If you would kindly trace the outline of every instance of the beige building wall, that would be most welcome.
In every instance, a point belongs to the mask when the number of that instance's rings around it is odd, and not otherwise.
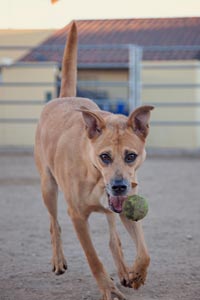
[[[117,71],[109,70],[79,70],[78,75],[78,80],[83,81],[89,81],[110,82],[122,82],[126,83],[128,80],[128,71],[126,70],[115,70]],[[86,90],[88,89],[98,93],[99,90],[100,91],[104,92],[105,90],[108,95],[108,98],[112,101],[123,99],[128,99],[128,88],[119,86],[114,87],[110,86],[110,87],[103,86],[101,87],[85,87],[81,88]]]
[[[200,123],[200,87],[196,90],[196,100],[198,104],[198,106],[196,108],[196,121],[197,119]],[[197,66],[197,72],[196,83],[200,86],[200,64],[198,61]],[[200,125],[198,127],[197,125],[196,137],[197,135],[198,146],[200,149]]]
[[[8,86],[6,87],[0,86],[0,146],[28,146],[33,145],[34,139],[34,135],[36,123],[11,122],[11,123],[6,122],[7,119],[33,119],[38,118],[43,105],[30,105],[30,103],[22,105],[6,105],[1,103],[1,101],[18,100],[26,100],[28,101],[36,99],[44,101],[46,91],[54,92],[53,87],[39,87],[14,87]],[[54,29],[46,30],[0,30],[0,83],[3,82],[7,83],[12,82],[21,82],[48,81],[53,82],[54,78],[54,69],[51,64],[48,68],[43,66],[37,68],[17,68],[13,66],[9,67],[10,68],[4,66],[11,64],[22,57],[31,50],[29,49],[2,49],[1,46],[19,46],[32,47],[39,44],[52,35],[55,30]]]
[[[183,88],[179,87],[175,88],[160,88],[156,89],[148,88],[144,88],[142,92],[142,102],[146,104],[157,103],[197,103],[199,90],[198,88],[188,88],[185,86],[189,84],[193,85],[199,82],[198,76],[199,68],[198,70],[199,63],[195,61],[176,61],[178,62],[170,61],[166,62],[158,62],[152,63],[148,62],[144,63],[144,69],[142,73],[142,80],[144,85],[151,84],[166,84],[183,85]],[[173,148],[178,148],[195,149],[200,147],[198,135],[199,126],[151,126],[151,133],[147,144],[152,147]],[[156,108],[152,114],[152,121],[195,121],[199,120],[197,113],[197,106],[180,107],[180,106],[169,107],[163,106],[156,106]],[[155,65],[166,68],[160,69],[154,69]],[[180,68],[181,64],[184,68]],[[169,68],[170,65],[174,68]],[[178,64],[178,68],[175,68]]]
[[[12,66],[3,70],[3,82],[9,83],[10,82],[20,83],[24,82],[27,86],[0,86],[0,101],[2,100],[7,101],[7,104],[0,105],[0,146],[32,146],[34,143],[34,139],[36,124],[36,120],[38,120],[42,109],[47,98],[51,94],[51,98],[55,98],[56,94],[55,82],[55,78],[57,70],[56,65],[51,63],[45,65],[29,67],[18,67]],[[37,81],[42,86],[29,86],[29,83],[36,83]],[[6,122],[9,119],[14,119],[10,122]],[[19,104],[19,101],[24,101],[23,103]],[[13,104],[9,104],[11,99]],[[38,103],[34,103],[35,100]],[[2,122],[2,119],[6,121]],[[16,101],[16,104],[13,102]]]
[[[185,102],[194,103],[200,100],[200,92],[198,88],[178,88],[174,89],[168,88],[148,88],[147,84],[200,84],[200,74],[199,63],[194,61],[184,62],[143,62],[142,81],[145,87],[142,92],[142,104]],[[154,126],[153,122],[158,121],[191,121],[200,120],[200,109],[194,106],[188,107],[164,107],[158,105],[152,114],[152,121],[151,131],[148,142],[148,147],[179,148],[196,149],[200,147],[200,126]],[[44,103],[47,93],[52,93],[52,97],[56,96],[55,82],[56,68],[55,64],[49,64],[44,67],[44,65],[39,68],[34,67],[30,68],[14,68],[16,67],[6,68],[3,72],[3,82],[9,82],[16,81],[52,83],[52,86],[30,87],[0,87],[0,99],[9,100],[40,100]],[[0,123],[0,145],[21,145],[28,146],[33,145],[34,139],[35,123]],[[38,119],[43,105],[31,105],[0,105],[0,119],[5,118],[21,118]],[[119,81],[126,82],[128,79],[128,70],[97,70],[79,70],[78,75],[79,80],[88,81],[86,80],[99,81]],[[98,90],[107,92],[109,98],[114,101],[117,99],[128,99],[128,88],[118,86],[116,87],[92,87],[95,92]],[[164,68],[166,69],[153,68],[153,66],[174,66],[178,65],[187,66],[187,68]],[[85,90],[92,89],[86,86]]]

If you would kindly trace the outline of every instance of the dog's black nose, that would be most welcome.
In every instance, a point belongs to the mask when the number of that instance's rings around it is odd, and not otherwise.
[[[125,195],[127,191],[128,187],[128,185],[124,179],[120,180],[113,180],[111,184],[112,191],[114,195]]]

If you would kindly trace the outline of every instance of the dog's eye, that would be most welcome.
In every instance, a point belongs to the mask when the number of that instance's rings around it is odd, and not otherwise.
[[[125,160],[126,163],[131,163],[135,161],[137,157],[137,154],[133,153],[128,153],[127,155],[126,153]]]
[[[100,158],[104,164],[108,165],[108,164],[112,163],[112,159],[110,155],[111,154],[106,153],[102,153],[100,156]]]

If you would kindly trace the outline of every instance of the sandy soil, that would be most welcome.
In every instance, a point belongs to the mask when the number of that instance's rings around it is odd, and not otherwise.
[[[63,299],[88,300],[97,300],[101,298],[95,282],[91,275],[82,250],[78,242],[71,223],[67,215],[65,202],[60,195],[59,204],[59,219],[61,224],[64,249],[68,264],[68,271],[62,276],[55,276],[51,271],[50,261],[51,257],[51,250],[48,215],[41,199],[39,181],[34,165],[32,157],[28,155],[13,154],[7,155],[1,153],[0,158],[0,300],[54,300]],[[146,284],[138,291],[122,287],[119,288],[126,295],[128,300],[149,300],[153,299],[166,300],[200,300],[200,294],[200,159],[178,158],[153,158],[149,157],[139,172],[140,184],[140,193],[147,197],[149,201],[150,210],[148,215],[143,222],[146,239],[151,256],[151,264]],[[104,215],[93,214],[90,223],[93,239],[99,255],[113,278],[117,282],[116,270],[108,246],[108,237],[106,221]],[[126,260],[131,263],[135,254],[135,248],[119,221],[118,227],[122,239]]]

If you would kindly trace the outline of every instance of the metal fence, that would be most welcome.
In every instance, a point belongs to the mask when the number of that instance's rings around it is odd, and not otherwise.
[[[128,81],[104,81],[86,80],[78,81],[78,93],[91,96],[101,108],[115,112],[128,114],[129,111],[142,104],[146,104],[146,99],[141,100],[141,96],[142,92],[150,92],[153,90],[161,91],[166,90],[168,91],[179,90],[183,91],[188,90],[195,90],[199,91],[200,87],[200,82],[196,81],[192,82],[174,83],[160,83],[152,82],[150,83],[142,82],[142,72],[146,70],[160,71],[179,70],[183,72],[195,69],[200,71],[200,64],[195,66],[191,63],[183,64],[178,62],[174,65],[170,60],[164,64],[158,64],[152,63],[148,65],[142,62],[142,53],[148,50],[148,52],[167,52],[172,51],[195,52],[200,53],[200,46],[181,46],[161,47],[155,46],[143,48],[133,45],[103,45],[99,46],[95,45],[89,45],[85,46],[80,46],[81,49],[99,49],[106,50],[110,49],[121,50],[125,49],[128,53],[128,63],[117,64],[115,68],[128,69]],[[53,87],[55,90],[55,94],[59,88],[60,82],[56,78],[53,82],[27,82],[18,80],[10,82],[4,81],[4,79],[0,77],[0,91],[2,87],[13,88],[30,88]],[[192,100],[177,101],[175,97],[169,101],[161,101],[151,102],[151,104],[157,107],[161,107],[172,108],[177,107],[181,109],[183,108],[200,107],[200,98],[198,97]],[[104,94],[96,96],[91,92],[93,87],[102,88],[119,87],[127,89],[128,98],[111,100]],[[0,94],[0,106],[10,106],[31,105],[35,106],[43,104],[48,100],[50,100],[51,96],[46,99],[23,100],[19,99],[4,99]],[[164,120],[166,121],[156,120],[152,122],[152,126],[200,126],[200,120],[192,119],[190,120]],[[0,123],[34,123],[38,120],[34,118],[17,118],[13,118],[8,116],[5,118],[0,118]],[[12,65],[0,64],[0,71],[13,66],[16,68],[27,67],[25,68],[33,67],[32,63],[17,62]],[[6,46],[1,46],[0,50],[14,51],[17,50],[31,50],[31,48],[22,46],[18,47]],[[40,62],[33,64],[35,68],[43,66],[48,66],[48,63]],[[99,65],[100,68],[106,69],[108,65]],[[84,69],[88,65],[80,65],[80,69]],[[60,64],[55,64],[59,70]],[[56,49],[60,48],[57,44]],[[51,48],[52,52],[54,49],[52,46]]]

